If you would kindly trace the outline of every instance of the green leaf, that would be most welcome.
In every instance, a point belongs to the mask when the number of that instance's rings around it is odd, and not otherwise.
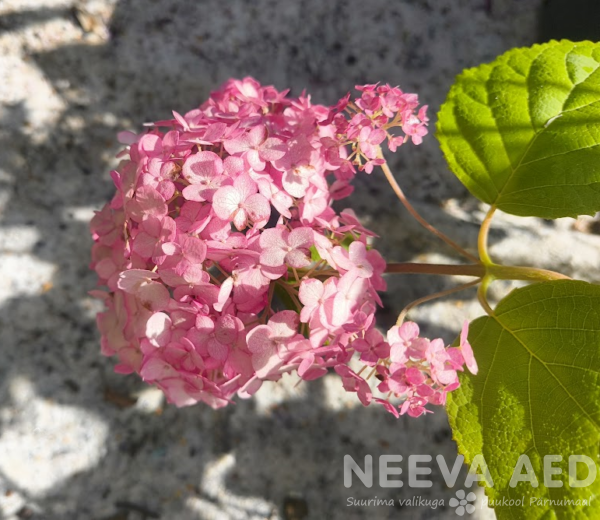
[[[475,197],[506,212],[517,215],[550,218],[594,214],[600,210],[600,43],[584,42],[554,41],[549,43],[509,51],[491,63],[464,71],[457,79],[438,115],[437,137],[451,169]]]
[[[590,506],[560,503],[565,500],[587,500],[600,493],[600,471],[593,483],[586,487],[570,487],[568,476],[569,456],[584,455],[597,463],[599,455],[600,429],[600,286],[577,281],[563,280],[536,284],[514,291],[499,303],[492,317],[482,317],[472,322],[469,335],[479,367],[478,375],[461,374],[461,387],[451,394],[447,407],[454,438],[468,465],[478,453],[483,455],[493,480],[493,487],[485,487],[490,502],[524,498],[524,506],[495,507],[498,519],[585,519],[600,518],[600,498],[591,501]],[[529,482],[520,482],[514,488],[509,485],[516,464],[521,454],[528,455],[540,486],[534,489]],[[563,487],[546,487],[544,483],[543,458],[547,455],[562,455],[563,461],[553,465],[564,472],[551,478],[563,481]],[[587,476],[587,466],[580,464],[577,468],[580,481]],[[559,502],[530,504],[532,497]]]
[[[280,283],[276,283],[274,287],[274,294],[276,298],[272,302],[270,306],[276,310],[292,310],[297,309],[295,303],[291,297],[289,293]]]
[[[315,246],[311,246],[309,250],[311,254],[311,261],[313,262],[317,262],[321,260],[321,258]]]

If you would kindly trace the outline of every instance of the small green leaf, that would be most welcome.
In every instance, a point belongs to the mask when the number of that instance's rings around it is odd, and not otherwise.
[[[600,471],[593,483],[584,487],[569,486],[569,457],[579,455],[588,457],[598,465],[600,435],[600,286],[568,280],[541,283],[515,290],[499,303],[493,317],[482,317],[472,323],[469,336],[479,367],[478,376],[461,374],[461,387],[451,394],[447,408],[452,429],[460,451],[469,465],[477,454],[483,455],[491,473],[494,486],[485,488],[488,497],[497,504],[504,499],[524,499],[523,506],[495,506],[498,519],[585,519],[600,518],[600,499],[593,498],[600,493]],[[540,487],[532,487],[529,482],[518,482],[514,488],[509,485],[520,455],[528,455]],[[562,482],[562,487],[545,486],[543,466],[545,455],[562,455],[562,462],[553,463],[553,467],[562,469],[562,474],[551,477]],[[587,467],[580,463],[577,467],[577,478],[581,480],[587,476]],[[593,499],[588,505],[577,505],[577,500],[588,500]]]
[[[313,262],[317,262],[321,260],[321,257],[318,252],[315,246],[313,246],[315,245],[311,246],[309,250],[311,254],[311,261]]]
[[[341,243],[341,245],[344,249],[348,250],[350,246],[356,239],[356,237],[351,233],[347,233]]]
[[[509,51],[491,63],[464,71],[457,79],[438,115],[437,137],[451,169],[475,197],[504,211],[516,215],[549,218],[594,214],[600,210],[600,43],[584,42],[554,41],[549,43]]]

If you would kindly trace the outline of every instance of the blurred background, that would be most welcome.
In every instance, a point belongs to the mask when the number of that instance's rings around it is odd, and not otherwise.
[[[566,0],[0,0],[0,519],[97,520],[186,519],[456,519],[448,503],[458,488],[447,489],[435,462],[431,464],[433,487],[424,489],[395,488],[365,487],[357,478],[348,489],[343,484],[343,457],[347,453],[359,462],[371,454],[376,464],[380,455],[443,454],[452,465],[456,452],[443,408],[423,418],[394,418],[380,409],[364,408],[344,391],[334,375],[307,385],[291,380],[264,386],[255,398],[218,411],[199,406],[183,409],[166,406],[160,393],[142,384],[137,377],[114,375],[112,360],[101,357],[94,318],[101,306],[86,294],[96,286],[95,275],[89,271],[89,219],[114,193],[109,174],[119,148],[115,134],[122,129],[140,131],[144,122],[168,118],[172,109],[183,113],[199,104],[227,78],[249,76],[297,95],[306,88],[315,103],[332,104],[357,84],[381,81],[415,93],[430,107],[431,133],[420,147],[402,147],[390,161],[403,188],[422,214],[465,247],[473,249],[484,209],[447,170],[433,134],[436,112],[459,71],[491,60],[508,49],[556,38],[600,39],[600,7],[596,1]],[[491,232],[492,256],[501,261],[545,267],[593,281],[600,281],[600,223],[593,218],[552,222],[499,215]],[[380,174],[358,176],[350,205],[379,236],[377,246],[389,260],[459,262],[452,252],[409,220]],[[454,340],[464,319],[482,314],[470,292],[420,307],[410,315],[422,325],[424,335]],[[379,321],[386,328],[405,305],[421,296],[453,286],[462,280],[408,276],[390,280]],[[443,499],[440,507],[398,506],[399,498]],[[349,506],[348,499],[374,499],[394,499],[397,506]],[[471,518],[492,519],[478,490],[477,509]],[[504,284],[492,295],[498,298],[513,286]]]

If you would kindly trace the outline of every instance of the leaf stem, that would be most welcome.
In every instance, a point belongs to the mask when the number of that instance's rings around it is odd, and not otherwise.
[[[506,266],[492,263],[491,265],[486,265],[485,267],[488,274],[492,279],[538,281],[570,280],[570,277],[561,273],[539,268],[516,266]]]
[[[488,211],[481,225],[480,231],[478,237],[478,251],[481,262],[486,265],[490,265],[493,264],[488,252],[487,247],[488,236],[492,218],[496,208],[493,204]]]
[[[480,287],[479,285],[477,295],[480,304],[489,316],[493,316],[494,312],[487,300],[487,291],[489,284],[493,281],[493,277],[487,276],[481,281]]]
[[[488,242],[488,237],[492,219],[494,214],[497,209],[495,205],[491,205],[482,223],[478,237],[478,251],[481,262],[485,268],[488,279],[483,281],[482,285],[486,285],[490,283],[495,279],[521,280],[530,281],[547,281],[563,279],[571,279],[567,276],[553,271],[531,267],[511,266],[500,265],[493,262],[489,254],[487,246]]]
[[[473,262],[479,262],[479,260],[473,255],[468,252],[424,219],[414,208],[407,199],[405,195],[395,179],[386,161],[380,166],[390,185],[401,202],[407,210],[422,226],[442,240],[460,254]],[[380,157],[384,160],[383,155],[380,150]]]
[[[465,276],[471,276],[480,278],[488,277],[490,282],[496,279],[511,280],[538,281],[547,281],[565,279],[570,279],[570,277],[560,273],[544,269],[530,267],[516,266],[506,266],[493,263],[487,264],[432,264],[410,263],[391,263],[387,265],[385,272],[389,274],[427,274]]]
[[[389,263],[386,268],[386,273],[395,274],[426,274],[449,275],[453,275],[472,276],[482,278],[486,273],[486,269],[484,265],[480,264],[471,264],[467,265],[453,264],[432,264],[410,263]]]
[[[414,301],[405,307],[401,312],[398,317],[396,324],[397,326],[401,326],[408,312],[415,307],[423,303],[455,293],[461,291],[479,284],[483,280],[479,277],[478,279],[462,285],[443,291],[438,292],[418,299]]]

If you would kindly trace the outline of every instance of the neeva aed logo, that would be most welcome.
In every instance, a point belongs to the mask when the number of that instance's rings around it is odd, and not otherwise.
[[[597,466],[591,458],[585,455],[573,455],[568,456],[568,486],[572,488],[587,487],[595,481],[597,474]],[[397,465],[404,460],[403,455],[380,455],[378,463],[378,483],[381,488],[403,488],[404,482],[400,477],[403,473],[403,469]],[[408,455],[407,481],[410,488],[432,488],[433,482],[425,477],[432,473],[431,463],[433,459],[431,455]],[[344,485],[347,489],[353,485],[353,475],[357,477],[365,487],[372,488],[374,478],[373,457],[366,454],[362,468],[350,455],[344,455]],[[540,482],[527,455],[522,454],[516,462],[509,485],[513,489],[519,482],[529,482],[532,487],[537,488]],[[546,455],[543,459],[543,469],[542,482],[545,487],[550,488],[563,487],[564,481],[558,478],[564,470],[556,465],[564,460],[561,455]],[[483,455],[479,454],[474,457],[464,482],[464,487],[471,487],[475,481],[483,482],[489,487],[493,487],[494,483]],[[461,455],[457,456],[451,469],[443,455],[436,455],[436,461],[447,486],[453,488],[457,480],[465,458]],[[584,478],[585,469],[587,465],[587,474]]]

